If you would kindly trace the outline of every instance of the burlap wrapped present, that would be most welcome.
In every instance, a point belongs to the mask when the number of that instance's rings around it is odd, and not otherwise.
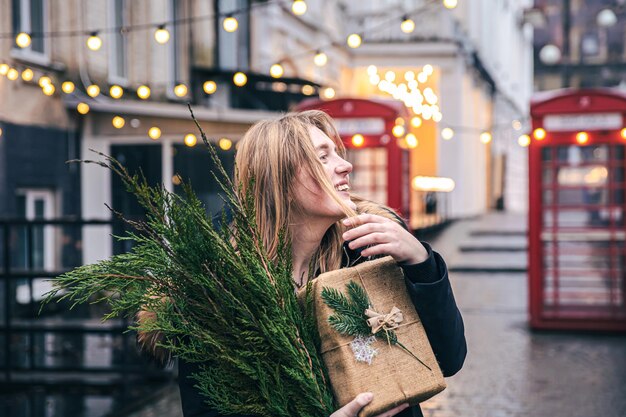
[[[428,340],[423,326],[407,292],[402,270],[390,256],[354,266],[322,274],[312,282],[314,307],[321,340],[321,354],[328,369],[330,380],[335,397],[342,407],[361,392],[374,392],[374,400],[361,411],[360,417],[374,416],[407,402],[413,406],[431,397],[445,389],[446,384]],[[378,339],[369,346],[377,351],[370,364],[362,358],[356,359],[352,343],[356,337],[342,335],[329,324],[328,319],[334,312],[322,299],[321,292],[324,287],[333,288],[343,293],[351,280],[362,286],[369,297],[371,309],[380,314],[376,319],[382,324],[384,318],[401,319],[394,330],[398,339],[419,361],[397,345],[389,345],[386,341]],[[394,307],[400,310],[391,312]]]

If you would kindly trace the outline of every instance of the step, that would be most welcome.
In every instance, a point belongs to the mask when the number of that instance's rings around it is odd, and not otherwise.
[[[449,266],[449,271],[460,272],[487,272],[491,273],[500,272],[526,272],[528,268],[527,261],[527,257],[525,252],[515,252],[511,253],[497,252],[490,253],[488,252],[465,252],[456,257]]]
[[[527,250],[527,240],[525,237],[515,236],[478,236],[465,240],[460,243],[458,247],[460,252],[523,252]]]

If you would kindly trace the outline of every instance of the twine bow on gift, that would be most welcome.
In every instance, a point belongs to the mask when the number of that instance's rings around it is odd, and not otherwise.
[[[375,334],[382,329],[386,331],[396,329],[403,320],[403,316],[401,310],[394,306],[389,313],[385,315],[377,312],[369,308],[365,310],[365,315],[370,318],[367,321],[367,325],[371,328],[372,334]]]

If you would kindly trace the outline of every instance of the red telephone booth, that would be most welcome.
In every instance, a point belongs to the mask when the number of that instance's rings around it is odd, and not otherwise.
[[[341,138],[347,149],[347,159],[355,166],[351,178],[351,186],[354,193],[367,199],[388,205],[406,218],[410,216],[409,206],[410,192],[409,151],[400,147],[392,132],[398,118],[407,122],[408,113],[402,103],[391,101],[379,101],[351,98],[344,98],[329,101],[311,100],[303,102],[297,107],[298,111],[316,109],[324,111],[334,119]]]
[[[626,331],[626,130],[624,126],[626,118],[626,94],[608,90],[566,90],[539,96],[530,104],[533,130],[529,153],[529,302],[531,327],[539,329],[558,329]]]

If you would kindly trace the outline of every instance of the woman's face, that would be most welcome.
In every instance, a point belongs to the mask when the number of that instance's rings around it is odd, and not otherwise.
[[[349,191],[349,174],[352,170],[352,164],[340,157],[336,150],[335,143],[324,133],[316,127],[310,127],[309,132],[317,155],[323,166],[330,183],[333,184],[337,193],[349,207],[356,209],[356,205],[350,200]],[[329,195],[305,169],[301,169],[298,174],[295,195],[295,199],[301,211],[305,216],[325,218],[330,218],[335,221],[345,216],[345,214],[337,202]]]

